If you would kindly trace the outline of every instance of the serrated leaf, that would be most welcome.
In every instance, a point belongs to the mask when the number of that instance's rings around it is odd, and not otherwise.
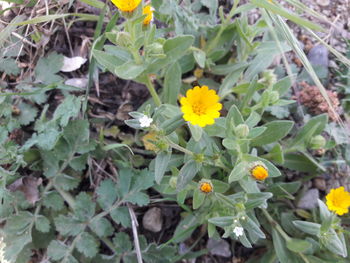
[[[46,194],[43,199],[43,204],[45,207],[53,209],[55,211],[60,211],[64,206],[64,201],[60,194],[59,194],[56,192],[50,192]]]
[[[113,220],[118,224],[120,224],[124,227],[131,227],[131,220],[129,212],[127,207],[123,206],[122,207],[118,207],[111,211],[110,214]]]
[[[87,257],[91,258],[95,256],[98,252],[98,244],[96,239],[90,234],[86,232],[82,233],[76,244],[76,247],[78,251],[82,253]]]
[[[69,119],[77,117],[80,111],[81,105],[81,97],[77,97],[70,95],[68,95],[64,100],[56,109],[54,113],[53,120],[59,121],[60,125],[64,128],[68,123]]]
[[[57,217],[54,220],[56,228],[56,229],[61,235],[66,236],[75,236],[79,234],[84,230],[85,226],[85,224],[81,223],[78,219],[74,218],[71,216],[66,216],[61,214]]]
[[[84,154],[77,157],[74,157],[69,163],[70,167],[72,168],[76,171],[82,171],[86,168],[88,156],[88,154]]]
[[[129,202],[136,205],[140,206],[144,206],[148,204],[149,202],[149,196],[146,194],[142,192],[136,192],[129,195],[125,199],[126,202]]]
[[[113,243],[115,246],[115,252],[118,254],[122,254],[131,251],[132,247],[132,244],[129,237],[126,233],[122,232],[118,232],[113,239]]]
[[[80,180],[78,178],[74,177],[64,174],[60,174],[56,176],[55,180],[55,184],[59,187],[66,191],[72,190],[76,188],[79,184]]]
[[[114,231],[114,229],[111,223],[105,218],[98,218],[97,220],[93,220],[89,225],[93,232],[94,232],[100,237],[106,237],[112,235]]]
[[[39,231],[45,233],[49,232],[50,228],[50,222],[46,217],[42,215],[38,215],[35,219],[35,228]]]
[[[17,119],[21,125],[27,125],[33,121],[34,121],[36,116],[37,116],[37,112],[38,112],[36,108],[26,103],[23,103],[23,102],[18,105],[19,111],[20,109],[20,114],[17,118]]]
[[[116,201],[117,197],[116,185],[115,184],[111,179],[108,179],[101,182],[99,187],[97,189],[97,194],[98,196],[97,201],[101,207],[105,210],[109,209],[113,204]]]
[[[60,76],[56,75],[60,70],[63,64],[63,56],[58,54],[54,52],[53,52],[48,55],[48,56],[40,58],[35,68],[35,71],[36,81],[41,82],[48,85],[61,80],[62,79]]]
[[[80,192],[77,196],[75,201],[74,212],[78,219],[83,220],[81,221],[86,221],[90,219],[94,216],[95,212],[95,204],[92,200],[92,197],[85,192]]]
[[[0,56],[0,72],[4,72],[5,74],[10,75],[17,76],[20,72],[20,70],[15,60],[16,59],[8,58],[1,58]]]
[[[56,240],[52,240],[49,245],[47,249],[47,253],[49,257],[50,258],[57,261],[63,258],[65,255],[68,248],[63,242]]]

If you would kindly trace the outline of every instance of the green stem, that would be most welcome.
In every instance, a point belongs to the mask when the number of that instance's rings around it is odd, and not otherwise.
[[[266,209],[262,208],[261,209],[262,211],[265,216],[273,228],[274,228],[281,234],[283,238],[287,241],[291,239],[288,235],[289,234],[285,233],[281,226],[273,219]]]
[[[145,83],[153,99],[155,104],[157,107],[161,105],[161,101],[159,97],[151,80],[149,75],[146,76],[146,81]]]
[[[193,155],[194,153],[188,150],[177,144],[176,144],[167,138],[166,139],[166,140],[172,148],[173,148],[184,153],[189,155]]]

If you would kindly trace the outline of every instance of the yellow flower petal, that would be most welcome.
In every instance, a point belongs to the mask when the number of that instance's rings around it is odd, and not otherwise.
[[[151,5],[146,5],[143,9],[143,15],[147,15],[145,19],[143,20],[143,24],[145,25],[149,25],[150,23],[153,19],[153,12],[154,10]]]
[[[340,188],[332,189],[326,197],[326,204],[329,210],[334,212],[339,215],[341,215],[345,214],[349,212],[350,202],[350,193],[346,191],[344,187],[338,187]]]
[[[219,96],[217,95],[215,90],[211,90],[206,86],[198,87],[200,86],[195,86],[194,88],[187,91],[185,97],[180,98],[181,110],[184,114],[183,117],[185,121],[189,121],[193,125],[199,125],[200,127],[204,127],[215,123],[215,119],[220,116],[220,110],[222,109],[222,105],[219,101]]]
[[[114,5],[120,10],[124,12],[132,12],[138,7],[142,0],[111,0]]]

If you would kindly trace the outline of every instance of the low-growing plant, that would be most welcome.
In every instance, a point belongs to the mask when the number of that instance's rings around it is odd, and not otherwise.
[[[320,30],[319,26],[288,11],[275,1],[252,1],[246,4],[232,0],[228,10],[218,6],[218,1],[170,1],[152,0],[152,6],[136,0],[112,1],[121,12],[113,15],[103,32],[102,27],[108,6],[95,4],[101,11],[92,48],[89,69],[89,88],[98,70],[109,71],[121,79],[134,81],[145,85],[152,98],[145,102],[138,111],[130,112],[125,124],[139,131],[135,133],[135,142],[112,143],[105,138],[103,129],[98,130],[86,116],[87,96],[71,95],[78,90],[63,84],[58,74],[62,57],[55,53],[40,59],[28,84],[17,87],[18,91],[28,91],[28,94],[3,93],[0,99],[0,176],[0,218],[5,224],[1,231],[6,245],[5,258],[10,262],[27,262],[34,251],[40,251],[43,262],[143,262],[178,262],[182,259],[200,256],[206,251],[179,255],[177,245],[187,239],[201,226],[202,234],[214,239],[228,238],[248,248],[263,247],[261,254],[254,254],[247,262],[348,262],[348,231],[341,223],[340,216],[346,214],[350,205],[350,194],[343,187],[332,189],[326,197],[326,203],[318,199],[318,207],[309,212],[295,207],[294,202],[304,180],[288,180],[286,172],[315,175],[327,169],[324,161],[311,154],[314,150],[332,150],[337,144],[332,140],[326,141],[324,131],[329,127],[327,114],[306,118],[296,125],[290,114],[297,102],[291,99],[290,91],[296,80],[285,57],[285,53],[294,50],[298,55],[305,56],[297,45],[285,22],[284,18],[310,30]],[[180,222],[174,231],[172,238],[161,244],[149,243],[144,236],[138,236],[134,208],[162,201],[174,202],[183,209]],[[102,179],[96,180],[92,177],[93,161],[107,159],[117,168],[113,175],[106,172]],[[48,108],[46,92],[50,89],[60,89],[65,98],[53,111]],[[133,152],[142,142],[148,156],[137,167],[133,167]],[[23,145],[17,144],[14,136],[16,129],[30,126],[30,134]],[[247,13],[254,8],[260,8],[262,16],[253,24],[249,24]],[[309,63],[301,57],[305,67],[322,92],[323,87]],[[284,67],[278,71],[270,67],[278,55],[284,58]],[[151,199],[150,188],[160,194],[161,198]],[[153,16],[166,25],[161,27],[152,22]],[[297,1],[287,1],[299,8],[304,7]],[[124,19],[116,25],[119,15]],[[17,70],[6,73],[17,75]],[[39,84],[43,89],[36,93]]]

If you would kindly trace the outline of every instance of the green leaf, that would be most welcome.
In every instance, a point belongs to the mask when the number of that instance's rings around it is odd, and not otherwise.
[[[94,216],[95,212],[95,204],[92,200],[91,196],[89,195],[85,192],[80,192],[76,197],[74,209],[74,212],[78,219],[82,221],[86,221],[90,219]]]
[[[233,92],[234,89],[233,89],[240,77],[244,70],[246,69],[247,65],[246,63],[242,63],[240,66],[240,67],[235,68],[235,70],[225,77],[219,89],[218,96],[222,99],[228,95]]]
[[[281,97],[291,88],[292,84],[292,78],[291,76],[287,76],[277,81],[273,86],[273,90],[278,92],[280,97]]]
[[[47,249],[47,253],[50,259],[57,261],[63,258],[67,252],[68,248],[63,242],[56,240],[52,240],[49,245]]]
[[[272,193],[273,193],[274,196],[279,198],[284,197],[289,197],[296,193],[299,189],[301,185],[301,183],[300,181],[296,181],[294,182],[290,182],[286,183],[282,182],[275,183],[267,188],[266,190]]]
[[[79,182],[80,182],[78,178],[74,177],[64,174],[60,174],[56,176],[55,180],[55,184],[60,188],[61,188],[66,191],[72,190],[76,188],[79,184]]]
[[[60,76],[56,75],[60,70],[63,65],[63,56],[58,54],[54,52],[52,52],[46,57],[44,57],[40,58],[35,68],[35,71],[36,81],[41,82],[45,84],[50,85],[55,82],[59,82],[62,78]]]
[[[50,228],[50,222],[46,217],[42,215],[38,215],[35,219],[35,228],[39,231],[45,233],[49,232]]]
[[[171,158],[171,152],[167,152],[163,151],[159,153],[158,153],[155,159],[155,181],[159,184],[160,184],[162,180],[169,163]]]
[[[236,105],[232,105],[227,115],[225,124],[226,128],[226,132],[229,136],[230,135],[234,133],[234,127],[238,126],[239,124],[243,124],[244,122],[243,118],[239,110]]]
[[[223,217],[217,217],[211,218],[207,221],[215,225],[223,228],[224,227],[229,226],[233,224],[234,217],[232,216],[227,216]]]
[[[289,153],[284,155],[285,161],[283,164],[283,166],[292,170],[295,170],[303,172],[308,172],[313,173],[317,171],[318,166],[305,156],[306,155],[300,154]]]
[[[109,70],[110,72],[114,73],[115,67],[123,65],[126,61],[125,60],[108,53],[94,49],[92,51],[93,56],[97,61],[97,62],[105,68]]]
[[[188,123],[188,126],[190,130],[192,137],[196,142],[199,142],[200,138],[201,139],[203,131],[202,127],[201,127],[197,125],[193,125],[190,123]]]
[[[166,40],[163,47],[164,52],[167,56],[168,59],[173,60],[177,60],[183,56],[192,45],[194,41],[194,37],[190,35],[182,35],[184,36],[180,36],[170,39]]]
[[[339,237],[335,230],[331,228],[328,232],[323,235],[321,235],[320,240],[323,245],[330,251],[345,258],[347,257],[347,251],[344,238],[342,235],[342,241]],[[338,234],[341,235],[343,234]]]
[[[200,169],[201,166],[197,162],[193,160],[190,160],[185,163],[185,164],[181,169],[179,172],[177,184],[177,191],[180,191],[184,189],[187,185],[193,179]]]
[[[89,225],[92,231],[96,233],[98,237],[105,237],[113,235],[114,229],[110,221],[105,218],[98,218],[97,220],[93,220]]]
[[[204,51],[197,49],[193,51],[193,54],[196,61],[199,66],[199,67],[203,68],[205,67],[206,57],[206,53]]]
[[[114,182],[110,179],[108,179],[103,181],[102,181],[96,191],[98,196],[97,199],[98,204],[105,210],[107,210],[113,205],[117,198],[116,186]]]
[[[5,74],[10,75],[17,76],[20,72],[20,70],[15,60],[11,58],[1,58],[0,56],[0,72],[4,72]]]
[[[315,235],[318,236],[320,235],[320,231],[321,225],[316,223],[304,221],[296,220],[292,222],[294,223],[293,224],[300,230],[311,235]]]
[[[113,243],[115,246],[115,251],[116,253],[121,255],[122,254],[131,251],[132,247],[132,244],[129,237],[126,233],[122,232],[118,232],[113,239]]]
[[[197,188],[194,190],[193,197],[193,209],[198,209],[203,203],[205,199],[206,194],[205,194],[202,192]]]
[[[297,253],[301,253],[304,252],[311,247],[311,245],[308,241],[294,238],[292,238],[286,241],[286,245],[289,250]]]
[[[18,105],[19,111],[20,109],[20,114],[17,118],[20,124],[23,125],[27,125],[33,121],[34,121],[36,116],[37,116],[38,110],[34,107],[28,104],[22,102]]]
[[[272,231],[273,243],[276,254],[278,259],[280,263],[298,263],[298,261],[295,261],[292,252],[289,251],[286,247],[285,241],[283,239],[279,233],[273,227]]]
[[[253,145],[251,146],[260,146],[272,143],[277,141],[281,139],[287,135],[291,129],[293,127],[294,123],[293,121],[282,120],[280,121],[274,121],[270,122],[263,126],[267,128],[264,133],[252,140],[251,144]]]
[[[70,95],[68,95],[64,100],[56,109],[54,113],[53,119],[58,121],[59,120],[60,125],[63,127],[67,126],[69,119],[77,117],[80,111],[82,98],[81,97],[77,97]]]
[[[78,251],[82,253],[87,257],[91,258],[95,256],[98,252],[98,246],[99,246],[96,239],[90,234],[86,232],[83,232],[79,238],[76,244],[76,247]]]
[[[167,70],[165,74],[164,83],[164,102],[170,104],[177,105],[178,95],[180,93],[180,89],[182,85],[182,73],[181,68],[178,62],[176,62],[170,66]]]
[[[323,31],[322,27],[314,23],[302,18],[299,16],[285,9],[279,4],[266,2],[267,1],[252,0],[251,2],[255,5],[259,7],[265,8],[273,13],[280,15],[286,18],[303,27],[309,28],[318,31]]]
[[[84,230],[85,226],[85,225],[75,218],[74,218],[70,216],[66,216],[61,214],[57,217],[54,220],[56,228],[57,231],[60,232],[61,235],[66,236],[75,236],[79,234]]]
[[[69,162],[69,166],[75,170],[76,171],[83,171],[86,167],[88,159],[89,154],[84,154],[77,157],[75,157]]]
[[[43,198],[43,205],[48,208],[52,209],[55,211],[60,211],[64,206],[64,201],[59,193],[55,192],[50,192],[46,194]]]
[[[114,68],[114,71],[111,71],[114,73],[119,77],[123,79],[129,80],[137,78],[146,68],[146,66],[142,64],[137,64],[133,61],[130,61],[120,66]]]
[[[235,166],[231,172],[229,176],[228,182],[230,183],[235,181],[239,181],[241,179],[246,175],[248,171],[248,167],[246,162],[241,162],[236,165]]]
[[[127,207],[123,206],[122,207],[118,207],[114,209],[110,212],[111,217],[117,224],[121,224],[123,227],[128,228],[126,227],[131,227],[131,220],[129,212]]]
[[[130,195],[128,195],[125,199],[126,202],[129,202],[136,205],[140,206],[144,206],[148,204],[150,200],[149,201],[149,196],[147,194],[140,192],[135,192]]]

